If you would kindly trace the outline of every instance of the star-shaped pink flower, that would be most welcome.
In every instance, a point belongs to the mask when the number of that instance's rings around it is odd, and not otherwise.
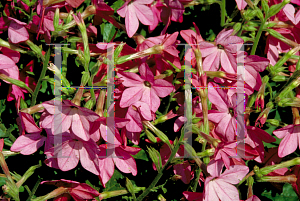
[[[127,33],[130,38],[135,34],[139,26],[139,22],[140,20],[142,24],[147,25],[151,25],[154,21],[153,13],[151,9],[147,4],[151,4],[154,0],[129,0],[131,1],[126,1],[125,3],[117,12],[121,17],[125,17],[125,24]]]
[[[209,172],[211,176],[207,177],[205,181],[205,194],[204,199],[207,201],[223,200],[226,201],[240,201],[239,197],[239,193],[235,186],[234,185],[239,183],[247,174],[249,172],[249,168],[246,166],[240,165],[236,165],[232,166],[228,169],[227,169],[221,174],[222,169],[224,165],[224,164],[221,160],[217,160],[217,161],[214,160],[210,162],[210,163],[207,167],[207,171]]]
[[[128,72],[118,72],[118,76],[123,80],[123,85],[130,88],[125,89],[122,95],[120,102],[120,107],[123,108],[128,107],[138,101],[144,102],[148,104],[152,112],[156,112],[159,107],[160,103],[159,97],[163,98],[170,94],[174,89],[172,84],[162,79],[154,79],[154,76],[149,67],[146,63],[142,63],[139,68],[140,76],[134,73]]]

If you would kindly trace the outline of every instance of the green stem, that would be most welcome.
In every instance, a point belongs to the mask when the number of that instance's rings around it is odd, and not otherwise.
[[[222,3],[220,4],[221,6],[221,26],[223,27],[225,23],[225,19],[226,9],[226,0],[222,0]]]
[[[195,192],[196,192],[197,187],[199,179],[200,179],[200,175],[202,171],[201,168],[198,168],[196,171],[196,178],[194,183],[192,187],[192,191]]]
[[[267,18],[266,16],[260,26],[256,36],[255,39],[252,50],[251,51],[251,55],[255,55],[256,50],[258,45],[258,43],[260,39],[264,26],[267,20]]]
[[[163,172],[171,161],[172,161],[180,146],[180,142],[183,140],[184,134],[184,130],[182,127],[182,130],[180,138],[174,147],[168,160],[162,168],[162,169],[159,170],[157,175],[150,185],[137,199],[137,201],[142,201],[150,192],[155,186],[156,185],[163,174]]]
[[[31,106],[30,107],[34,106],[36,103],[37,96],[39,92],[42,82],[42,81],[45,76],[48,65],[48,64],[50,57],[50,48],[49,48],[46,54],[44,59],[43,60],[43,66],[42,71],[39,78],[35,89],[32,96]]]

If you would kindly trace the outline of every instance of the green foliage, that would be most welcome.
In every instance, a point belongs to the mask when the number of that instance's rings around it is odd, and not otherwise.
[[[268,198],[273,201],[298,201],[299,199],[297,195],[293,189],[292,185],[288,183],[285,183],[283,187],[283,192],[280,194],[276,193],[276,196],[274,197],[272,196],[272,192],[270,191],[265,190],[261,195],[267,198]]]

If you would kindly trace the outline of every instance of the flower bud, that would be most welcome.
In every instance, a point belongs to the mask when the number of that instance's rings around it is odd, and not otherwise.
[[[56,8],[53,21],[54,30],[57,31],[58,31],[59,21],[59,8]]]
[[[151,132],[146,129],[145,128],[145,133],[149,140],[153,143],[157,143],[157,141],[155,137]]]
[[[280,124],[279,120],[273,119],[270,119],[266,120],[266,122],[272,125],[273,126],[274,126],[278,127]]]
[[[256,180],[256,181],[261,182],[267,182],[284,183],[294,183],[298,180],[297,179],[295,175],[288,175],[286,176],[264,176]]]
[[[283,162],[279,164],[269,166],[261,168],[258,172],[262,174],[262,175],[266,175],[273,171],[277,169],[286,168],[291,167],[289,166],[299,165],[300,163],[300,157],[296,157],[298,158],[295,158],[291,160]]]

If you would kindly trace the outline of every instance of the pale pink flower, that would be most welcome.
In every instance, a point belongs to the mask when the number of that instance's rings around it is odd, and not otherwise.
[[[203,62],[203,69],[206,71],[216,71],[220,68],[219,67],[221,61],[221,69],[229,73],[235,73],[237,68],[237,64],[236,57],[234,54],[239,50],[243,43],[243,39],[237,36],[231,36],[233,29],[229,30],[223,29],[217,36],[214,44],[212,43],[206,42],[204,41],[200,43],[200,47],[202,55],[202,57],[206,57]]]
[[[139,101],[144,102],[148,104],[152,112],[156,112],[159,107],[160,103],[159,97],[163,98],[170,94],[174,88],[172,84],[162,79],[154,79],[154,76],[147,64],[143,62],[139,68],[140,76],[134,73],[126,72],[118,72],[118,76],[123,80],[123,85],[130,88],[125,89],[122,95],[120,102],[120,107],[124,108],[129,106]]]
[[[11,20],[11,22],[8,29],[8,34],[9,40],[13,43],[18,43],[23,42],[29,39],[29,35],[27,29],[26,30],[25,25],[27,25],[27,23],[22,22],[14,18],[8,17],[9,20]]]
[[[130,38],[135,34],[139,26],[139,22],[140,20],[142,24],[147,25],[151,25],[154,21],[153,17],[153,13],[150,7],[146,5],[153,3],[153,0],[129,0],[131,1],[126,1],[125,3],[117,12],[121,17],[125,17],[125,24],[127,33]]]
[[[249,172],[249,168],[247,166],[241,165],[234,165],[227,169],[222,173],[222,169],[224,165],[224,163],[220,160],[216,161],[212,160],[207,167],[207,171],[209,172],[211,176],[207,177],[205,181],[205,189],[204,200],[207,201],[215,201],[219,200],[224,201],[239,201],[239,193],[237,189],[234,185],[239,183],[247,174]]]
[[[300,136],[300,125],[291,124],[280,129],[273,131],[274,136],[275,135],[282,140],[279,145],[278,152],[278,156],[282,158],[296,151],[297,148],[299,144]]]

